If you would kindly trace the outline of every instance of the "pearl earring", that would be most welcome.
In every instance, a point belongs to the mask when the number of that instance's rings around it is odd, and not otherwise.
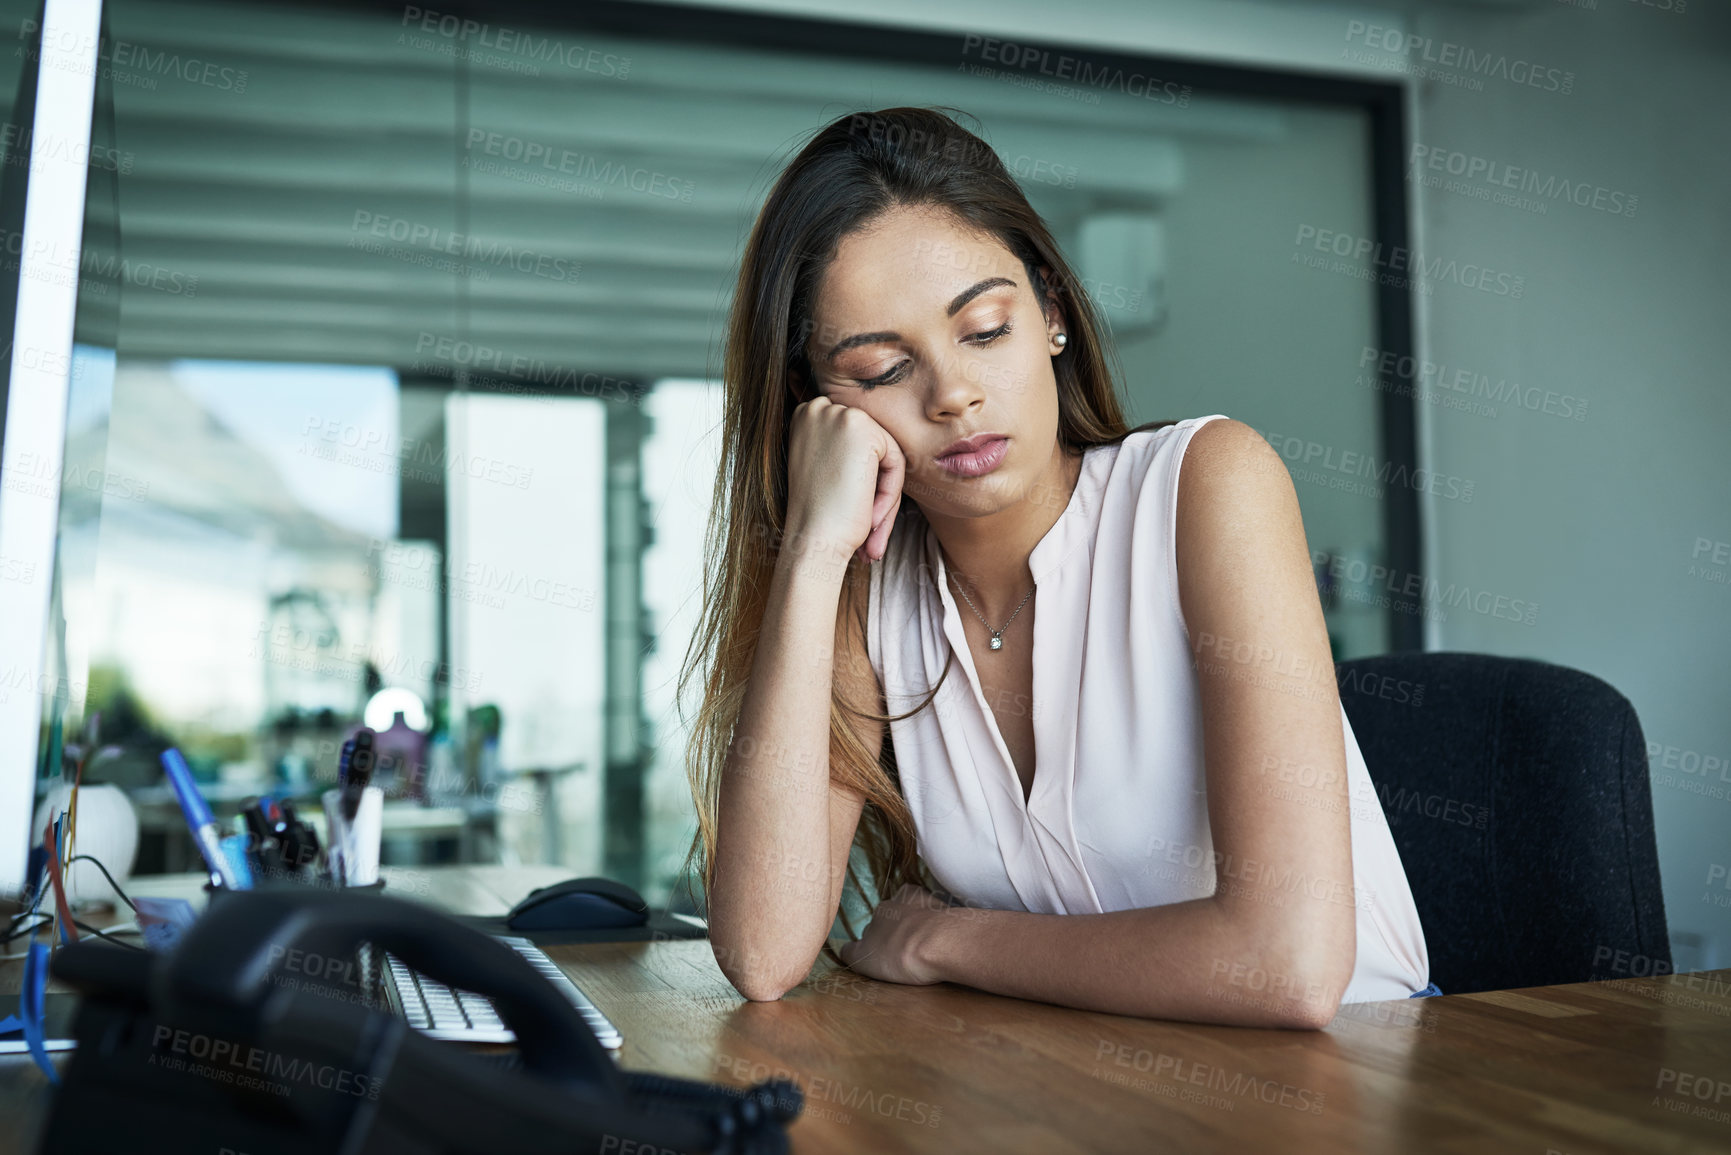
[[[1056,344],[1061,347],[1065,346],[1067,343],[1067,335],[1061,332],[1060,331],[1053,339]]]

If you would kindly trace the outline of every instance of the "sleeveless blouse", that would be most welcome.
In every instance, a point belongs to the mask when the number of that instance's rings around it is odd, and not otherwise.
[[[900,518],[883,558],[871,565],[866,635],[869,656],[891,714],[913,710],[939,680],[953,652],[956,665],[929,706],[889,726],[902,786],[915,820],[918,852],[941,887],[968,905],[1054,914],[1103,912],[1162,905],[1212,896],[1221,878],[1270,883],[1262,864],[1215,860],[1207,811],[1198,678],[1179,601],[1175,552],[1176,500],[1181,458],[1193,432],[1216,414],[1128,435],[1119,444],[1090,447],[1065,511],[1031,551],[1029,564],[1036,584],[1031,711],[1035,742],[1035,774],[1028,799],[981,687],[935,534],[922,516]],[[1356,963],[1343,1003],[1409,997],[1430,984],[1425,939],[1396,846],[1344,709],[1339,707],[1347,761],[1354,895],[1339,898],[1356,905]],[[1279,884],[1321,897],[1326,883],[1294,873]],[[1305,796],[1303,784],[1282,785],[1270,777],[1270,788]]]

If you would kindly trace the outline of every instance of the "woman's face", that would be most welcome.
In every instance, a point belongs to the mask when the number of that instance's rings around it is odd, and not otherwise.
[[[994,237],[969,230],[950,213],[928,207],[897,207],[843,238],[816,294],[808,350],[816,390],[834,403],[862,409],[894,438],[908,463],[902,492],[930,513],[976,517],[1020,500],[1036,485],[1049,482],[1058,427],[1057,387],[1051,357],[1060,350],[1051,337],[1065,329],[1055,307],[1043,312],[1022,263]],[[1008,439],[986,473],[970,476],[939,464],[938,457],[957,440],[982,433],[1000,434]]]

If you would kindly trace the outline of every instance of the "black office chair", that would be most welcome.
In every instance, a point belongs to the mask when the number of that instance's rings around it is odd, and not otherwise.
[[[1335,668],[1342,702],[1391,828],[1426,936],[1432,979],[1446,994],[1667,973],[1671,962],[1654,833],[1645,741],[1635,710],[1622,693],[1590,674],[1545,662],[1468,653],[1406,652],[1339,662]]]

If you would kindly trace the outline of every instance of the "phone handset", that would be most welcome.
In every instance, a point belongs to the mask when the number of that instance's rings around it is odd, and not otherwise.
[[[152,996],[168,1017],[193,1019],[219,1008],[230,1023],[237,1011],[248,1030],[264,1027],[287,1009],[292,991],[272,980],[291,953],[327,960],[353,960],[364,942],[396,955],[405,965],[449,986],[486,996],[516,1037],[524,1069],[556,1082],[581,1084],[612,1098],[625,1094],[625,1078],[576,1008],[512,949],[487,934],[423,905],[377,894],[287,887],[240,892],[217,901],[185,932],[175,950],[154,973]]]

